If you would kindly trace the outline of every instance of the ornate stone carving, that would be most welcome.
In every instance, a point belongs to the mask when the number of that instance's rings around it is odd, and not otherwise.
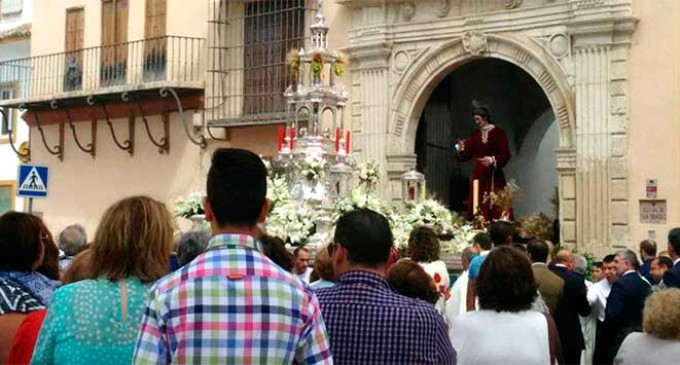
[[[403,73],[411,62],[411,57],[407,51],[402,50],[397,52],[396,52],[393,59],[393,68],[396,72],[401,73]]]
[[[416,6],[414,2],[412,1],[407,1],[402,4],[401,11],[401,15],[404,21],[410,21],[413,17],[415,14],[416,10]]]
[[[463,39],[463,44],[465,51],[471,54],[476,56],[486,52],[487,48],[487,39],[485,34],[480,32],[467,32]]]
[[[548,49],[553,56],[558,60],[568,55],[570,46],[569,38],[564,34],[556,34],[551,37],[548,42]]]
[[[438,17],[446,17],[449,13],[451,7],[450,0],[440,0],[441,6],[441,8],[438,14]]]
[[[523,0],[505,0],[504,3],[505,7],[508,9],[513,9],[517,8],[521,5],[522,1]]]

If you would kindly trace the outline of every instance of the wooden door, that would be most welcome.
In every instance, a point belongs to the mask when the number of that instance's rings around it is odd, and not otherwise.
[[[167,16],[167,0],[146,0],[145,25],[144,67],[144,76],[146,80],[153,79],[160,79],[164,77],[166,68],[167,54],[166,22]]]
[[[77,8],[75,9],[68,9],[66,15],[65,46],[65,70],[64,87],[65,91],[79,90],[82,86],[83,62],[84,32],[84,8]]]
[[[124,82],[127,71],[127,62],[128,46],[127,42],[128,12],[128,0],[102,0],[102,45],[100,78],[105,87],[108,84],[119,84]]]

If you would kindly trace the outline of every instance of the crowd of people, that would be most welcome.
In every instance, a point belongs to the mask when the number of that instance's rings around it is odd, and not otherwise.
[[[486,232],[477,234],[461,255],[463,274],[452,278],[440,256],[439,238],[431,228],[419,227],[412,231],[403,256],[394,247],[389,223],[383,214],[360,208],[339,217],[330,243],[313,251],[303,246],[289,253],[282,239],[261,234],[269,208],[265,166],[257,155],[245,150],[219,149],[213,154],[203,206],[212,233],[193,231],[184,234],[173,251],[173,219],[164,204],[146,196],[127,197],[111,205],[103,215],[90,244],[82,226],[68,226],[55,239],[39,217],[13,211],[0,216],[0,364],[168,364],[239,363],[282,364],[610,364],[675,363],[680,357],[680,227],[669,231],[667,253],[658,255],[656,242],[647,239],[640,244],[640,258],[629,248],[618,251],[593,264],[591,278],[586,258],[566,250],[554,251],[550,243],[538,239],[515,244],[512,226],[502,221],[491,223]]]

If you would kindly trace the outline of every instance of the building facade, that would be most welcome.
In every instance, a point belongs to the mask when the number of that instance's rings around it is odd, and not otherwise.
[[[387,182],[381,194],[398,204],[401,192],[400,174],[415,168],[426,174],[429,190],[455,209],[465,202],[469,166],[455,162],[451,151],[455,141],[473,131],[469,103],[480,98],[490,104],[495,121],[510,136],[514,159],[505,171],[525,189],[517,209],[523,214],[549,212],[554,191],[561,242],[600,254],[654,236],[663,244],[668,229],[679,224],[680,172],[678,147],[680,31],[673,26],[680,19],[680,5],[673,0],[446,0],[400,1],[376,0],[329,0],[322,2],[332,48],[340,48],[351,57],[344,81],[350,100],[344,124],[354,132],[352,150],[357,158],[379,161]],[[78,221],[92,231],[106,206],[125,195],[147,194],[168,203],[195,190],[202,190],[212,149],[225,146],[249,148],[265,156],[275,155],[278,126],[288,118],[282,94],[290,79],[285,57],[289,49],[304,47],[316,1],[295,0],[251,1],[208,0],[193,2],[174,0],[36,0],[28,72],[18,76],[31,82],[27,92],[1,105],[26,108],[25,118],[31,126],[31,161],[51,165],[50,197],[35,204],[53,230]]]
[[[29,136],[29,128],[20,118],[20,110],[6,110],[6,117],[0,114],[0,214],[10,210],[24,210],[24,200],[16,197],[18,164],[22,161],[12,148],[23,154],[27,151],[27,143]],[[0,4],[0,64],[4,61],[30,57],[30,44],[32,9],[32,0],[2,0]],[[12,99],[19,93],[22,86],[15,80],[7,79],[0,82],[0,99]]]

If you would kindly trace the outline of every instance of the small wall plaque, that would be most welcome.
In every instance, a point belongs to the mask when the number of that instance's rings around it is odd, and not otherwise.
[[[667,218],[666,200],[640,200],[640,223],[645,224],[666,224]]]

